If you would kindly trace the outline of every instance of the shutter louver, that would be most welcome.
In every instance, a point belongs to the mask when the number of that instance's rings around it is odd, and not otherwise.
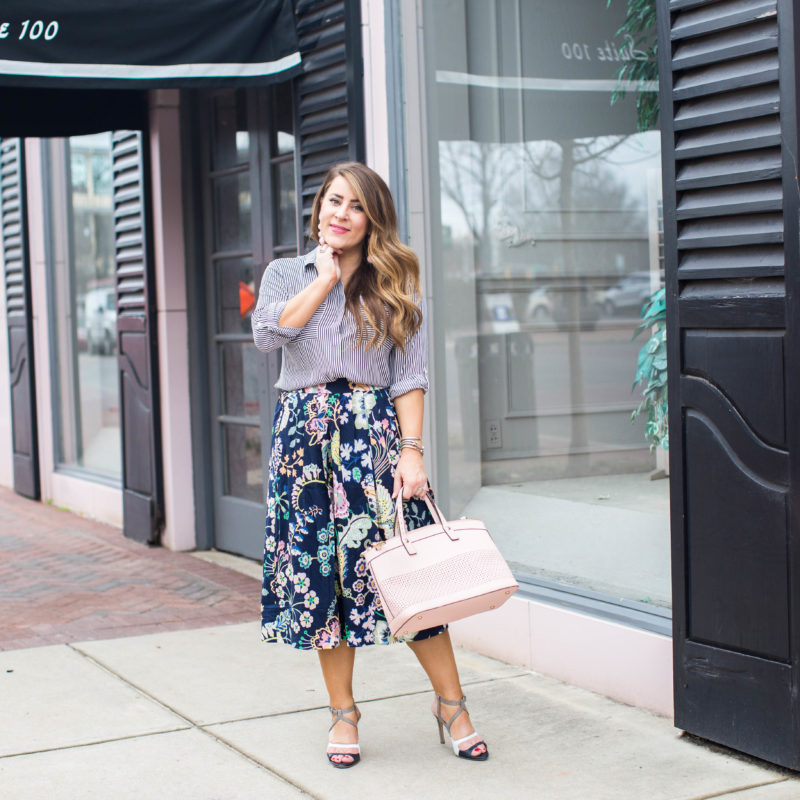
[[[156,542],[162,526],[160,436],[158,406],[154,284],[149,253],[146,166],[143,134],[138,131],[116,131],[112,137],[112,153],[118,359],[123,450],[123,522],[125,535],[143,542]]]
[[[18,493],[33,499],[39,499],[40,495],[33,353],[32,319],[30,297],[25,196],[24,147],[21,139],[1,139],[0,144],[0,218],[4,268],[11,397],[11,412],[14,488]]]
[[[294,79],[295,134],[299,166],[297,170],[298,224],[302,239],[307,231],[313,199],[327,170],[336,163],[353,160],[364,161],[362,61],[361,48],[360,11],[357,0],[337,0],[333,2],[318,2],[314,0],[299,0],[296,5],[297,27],[302,59],[302,73]]]
[[[771,276],[783,274],[783,234],[776,3],[757,0],[726,0],[722,2],[671,2],[672,13],[674,133],[675,189],[679,194],[676,210],[679,279]],[[730,250],[731,245],[748,246],[748,259],[727,263],[715,248]]]

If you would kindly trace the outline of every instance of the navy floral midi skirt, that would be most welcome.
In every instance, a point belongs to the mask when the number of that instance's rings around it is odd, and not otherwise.
[[[392,496],[395,467],[399,457],[399,433],[395,410],[387,389],[365,386],[342,379],[330,383],[281,393],[275,411],[269,469],[262,594],[262,638],[266,641],[281,641],[300,649],[329,649],[343,642],[350,646],[425,639],[443,632],[440,626],[409,636],[391,637],[373,581],[362,555],[368,544],[393,536],[395,510]],[[434,522],[423,500],[404,503],[404,513],[409,529]]]

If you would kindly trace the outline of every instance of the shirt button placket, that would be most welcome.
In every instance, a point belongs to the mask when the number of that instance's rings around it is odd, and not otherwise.
[[[345,303],[345,297],[343,285],[341,281],[336,284],[337,296],[338,330],[339,334],[335,355],[337,361],[336,368],[336,373],[341,376],[345,376],[345,366],[344,343],[346,336]]]

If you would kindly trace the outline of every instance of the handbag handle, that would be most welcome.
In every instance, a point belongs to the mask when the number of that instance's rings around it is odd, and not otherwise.
[[[417,551],[410,539],[402,508],[403,500],[401,491],[398,495],[396,502],[394,530],[395,535],[399,534],[402,544],[410,555],[415,555]],[[423,498],[429,510],[435,521],[452,541],[457,541],[459,538],[448,523],[441,510],[432,499],[429,490]]]

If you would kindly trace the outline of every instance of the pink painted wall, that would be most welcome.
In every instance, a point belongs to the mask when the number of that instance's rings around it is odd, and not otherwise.
[[[162,544],[172,550],[192,550],[196,545],[194,492],[190,418],[189,347],[184,237],[178,90],[159,90],[150,93],[150,131],[154,252],[156,280],[157,332],[158,337],[164,496],[166,525],[162,537]]]
[[[500,609],[453,623],[450,629],[454,642],[484,654],[607,696],[613,699],[669,717],[673,715],[672,638],[538,602],[514,596]]]

